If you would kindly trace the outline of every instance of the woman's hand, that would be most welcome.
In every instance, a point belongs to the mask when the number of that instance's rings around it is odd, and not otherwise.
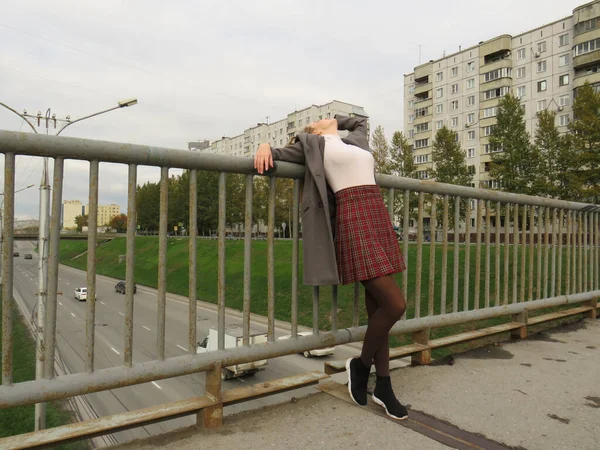
[[[254,160],[254,168],[261,174],[266,171],[273,167],[273,160],[272,155],[271,148],[269,144],[264,143],[260,144]]]

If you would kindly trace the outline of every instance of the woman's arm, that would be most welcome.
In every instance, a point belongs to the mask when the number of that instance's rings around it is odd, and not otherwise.
[[[268,144],[264,143],[260,145],[254,160],[254,166],[260,175],[261,174],[273,167],[273,160],[279,160],[299,164],[305,164],[305,157],[302,143],[298,139],[296,142],[283,148],[273,148]]]
[[[363,117],[349,117],[336,114],[334,118],[338,121],[338,130],[346,130],[350,132],[363,133],[366,137],[367,131],[367,119]]]

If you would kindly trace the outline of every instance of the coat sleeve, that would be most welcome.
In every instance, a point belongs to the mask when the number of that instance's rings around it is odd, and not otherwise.
[[[292,163],[301,164],[305,164],[305,155],[304,151],[303,146],[300,140],[296,140],[296,142],[290,145],[288,145],[282,148],[275,148],[271,147],[272,156],[274,160],[278,160]]]
[[[367,119],[363,117],[350,117],[339,115],[335,115],[335,119],[338,121],[338,130],[346,130],[352,133],[359,133],[366,137],[367,131]]]

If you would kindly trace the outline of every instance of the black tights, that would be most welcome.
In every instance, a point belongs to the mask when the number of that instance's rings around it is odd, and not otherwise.
[[[389,331],[402,316],[406,309],[406,302],[402,291],[391,274],[362,282],[365,288],[365,300],[368,317],[368,326],[364,341],[360,358],[365,366],[370,367],[374,361],[378,376],[389,376]]]

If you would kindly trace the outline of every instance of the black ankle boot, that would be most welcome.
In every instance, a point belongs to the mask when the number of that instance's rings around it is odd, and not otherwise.
[[[400,420],[408,419],[408,411],[397,399],[393,391],[390,377],[381,377],[377,376],[377,381],[372,398],[375,403],[383,407],[389,417]]]
[[[370,370],[370,367],[365,366],[360,358],[349,358],[346,363],[346,367],[348,375],[348,390],[353,401],[359,405],[364,406],[367,404],[367,387]]]

